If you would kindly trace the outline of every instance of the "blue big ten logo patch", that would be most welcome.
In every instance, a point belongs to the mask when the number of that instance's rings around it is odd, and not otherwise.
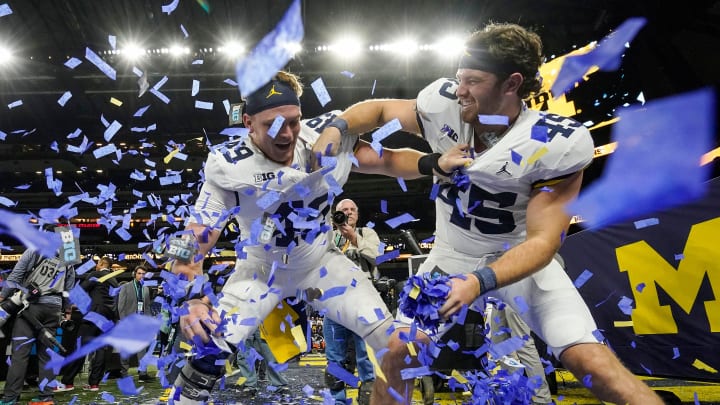
[[[275,177],[276,177],[274,172],[268,172],[266,173],[258,173],[254,174],[254,178],[256,184],[265,182],[269,180],[275,179]]]

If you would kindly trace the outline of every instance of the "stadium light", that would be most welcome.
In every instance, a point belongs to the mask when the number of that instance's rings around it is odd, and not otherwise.
[[[302,51],[302,47],[301,43],[297,42],[290,42],[285,45],[288,50],[294,55]]]
[[[342,55],[343,58],[354,58],[362,54],[363,49],[363,45],[359,38],[352,36],[345,36],[340,38],[331,44],[328,49],[339,55]]]
[[[3,65],[10,64],[14,58],[12,50],[6,46],[0,45],[0,65]]]
[[[134,43],[131,43],[124,46],[118,53],[122,55],[126,60],[133,61],[138,59],[145,55],[146,53],[145,49]]]
[[[458,56],[463,52],[465,48],[464,43],[464,39],[458,36],[453,35],[449,35],[440,39],[440,40],[433,44],[431,46],[434,51],[439,54],[446,57],[451,58]]]
[[[225,54],[229,58],[235,58],[241,55],[245,50],[244,46],[238,42],[234,41],[228,41],[223,45],[217,48],[218,52]]]
[[[189,54],[190,53],[190,49],[188,47],[177,44],[173,44],[168,48],[170,56],[176,57]]]
[[[393,43],[387,45],[386,49],[384,49],[403,56],[409,57],[416,53],[419,49],[418,42],[410,38],[405,38]]]

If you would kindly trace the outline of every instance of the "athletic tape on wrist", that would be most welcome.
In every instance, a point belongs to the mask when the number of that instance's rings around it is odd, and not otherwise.
[[[337,117],[336,117],[325,127],[333,127],[338,129],[343,136],[347,134],[348,130],[348,125],[347,121],[341,118]]]
[[[433,168],[435,171],[443,176],[447,177],[451,177],[452,176],[452,172],[446,172],[440,168],[439,163],[439,155],[438,158],[434,162]]]
[[[475,277],[477,277],[480,283],[480,294],[493,290],[497,288],[497,280],[496,275],[493,269],[487,266],[479,269],[474,270],[472,273]]]
[[[437,164],[438,159],[442,155],[439,153],[430,153],[432,154],[427,154],[421,157],[418,161],[418,173],[425,175],[433,175],[433,169]]]

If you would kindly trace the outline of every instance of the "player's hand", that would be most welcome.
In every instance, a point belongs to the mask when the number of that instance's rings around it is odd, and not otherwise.
[[[355,233],[355,229],[351,226],[346,223],[340,225],[336,225],[336,230],[341,233],[341,235],[347,239],[352,241],[354,239],[353,237]]]
[[[480,284],[478,279],[471,274],[466,274],[464,278],[458,277],[453,277],[449,282],[451,289],[444,304],[439,310],[440,315],[445,319],[449,319],[453,315],[459,311],[464,305],[471,305],[480,294]]]
[[[312,150],[313,152],[313,168],[318,169],[321,165],[315,157],[319,154],[322,156],[336,156],[340,145],[342,135],[339,129],[334,127],[326,127],[322,132],[320,136],[315,143]]]
[[[207,304],[200,299],[187,300],[188,310],[188,314],[181,316],[179,323],[183,334],[187,339],[192,340],[194,336],[199,336],[203,342],[207,342],[211,339],[208,333],[213,333],[221,322],[221,320],[217,312]]]
[[[438,161],[438,166],[444,171],[450,173],[457,168],[468,166],[474,161],[471,157],[470,148],[468,144],[458,144],[451,148],[441,155]]]

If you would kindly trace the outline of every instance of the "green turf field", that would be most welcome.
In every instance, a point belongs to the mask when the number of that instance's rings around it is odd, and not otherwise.
[[[284,374],[288,380],[293,395],[280,397],[265,389],[265,383],[261,383],[259,393],[252,397],[243,396],[241,387],[236,384],[239,374],[226,377],[223,387],[216,387],[214,405],[247,404],[322,404],[322,397],[318,392],[323,389],[323,371],[325,364],[325,357],[321,354],[305,356],[298,361],[291,362]],[[142,383],[138,382],[135,369],[130,369],[137,387],[141,389],[140,394],[135,396],[123,395],[118,388],[115,379],[109,379],[102,384],[98,392],[85,391],[80,387],[88,381],[85,373],[76,378],[75,391],[57,393],[55,397],[57,405],[73,403],[78,405],[105,404],[165,404],[159,399],[165,391],[158,380]],[[659,378],[640,377],[654,389],[670,391],[678,396],[683,404],[720,405],[720,384]],[[567,371],[557,369],[558,393],[554,398],[558,404],[599,405],[600,401],[596,399]],[[467,394],[449,392],[441,390],[435,393],[434,404],[460,404],[470,399]],[[26,387],[21,397],[21,404],[26,404],[37,395],[37,388]],[[413,404],[424,404],[420,390],[416,388],[413,398]],[[357,395],[357,389],[348,389],[348,396],[354,399]],[[310,386],[313,392],[309,398],[303,390]],[[155,370],[150,368],[151,374],[155,374]]]

